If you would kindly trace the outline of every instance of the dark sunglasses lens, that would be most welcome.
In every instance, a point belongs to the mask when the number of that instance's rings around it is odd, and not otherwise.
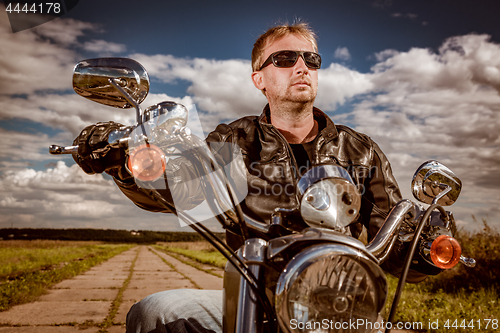
[[[305,52],[303,56],[304,56],[305,62],[308,67],[315,69],[319,69],[321,66],[321,58],[319,55],[319,54],[311,52]]]
[[[273,56],[274,64],[278,67],[292,67],[295,63],[297,59],[297,55],[295,52],[291,51],[280,51],[282,52],[278,52]]]

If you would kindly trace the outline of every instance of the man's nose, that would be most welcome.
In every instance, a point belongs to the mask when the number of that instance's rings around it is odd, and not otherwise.
[[[297,74],[308,73],[309,69],[306,65],[304,60],[302,56],[300,54],[299,58],[294,66],[294,70]]]

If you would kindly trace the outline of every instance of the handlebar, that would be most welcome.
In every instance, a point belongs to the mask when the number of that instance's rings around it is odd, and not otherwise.
[[[49,153],[53,155],[70,154],[76,154],[78,151],[78,145],[74,146],[69,146],[65,147],[57,145],[53,145],[49,146]]]

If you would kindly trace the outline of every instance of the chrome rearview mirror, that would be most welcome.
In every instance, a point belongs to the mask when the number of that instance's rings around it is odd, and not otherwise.
[[[149,91],[149,78],[147,72],[139,63],[131,59],[125,58],[99,58],[97,59],[90,59],[79,62],[74,68],[73,81],[73,87],[76,93],[88,99],[102,104],[119,108],[126,108],[137,107],[146,97]],[[132,100],[126,99],[127,94]]]
[[[415,198],[420,201],[427,204],[436,203],[443,206],[447,206],[452,205],[456,201],[460,194],[462,184],[460,179],[449,169],[438,161],[431,160],[422,164],[415,173],[411,184],[412,192]]]

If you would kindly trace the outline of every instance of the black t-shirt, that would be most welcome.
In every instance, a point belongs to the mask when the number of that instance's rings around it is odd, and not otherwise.
[[[298,173],[300,177],[312,166],[311,162],[313,154],[315,140],[302,144],[290,144],[292,150],[298,167]]]

